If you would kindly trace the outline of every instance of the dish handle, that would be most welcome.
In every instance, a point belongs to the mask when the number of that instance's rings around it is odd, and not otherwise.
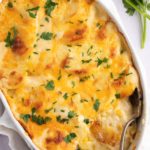
[[[8,115],[6,110],[5,109],[1,117],[0,118],[0,125],[1,125],[10,129],[12,129],[16,131],[17,131],[15,126],[11,120],[9,116],[10,115]]]

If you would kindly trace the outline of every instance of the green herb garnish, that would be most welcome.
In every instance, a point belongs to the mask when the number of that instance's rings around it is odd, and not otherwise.
[[[6,44],[4,45],[7,47],[12,47],[14,43],[16,37],[18,33],[17,29],[15,27],[11,28],[11,29],[10,33],[9,31],[6,38],[5,41]]]
[[[54,90],[55,88],[54,81],[52,80],[50,81],[49,81],[45,87],[47,90]]]
[[[21,118],[27,123],[29,120],[31,116],[29,115],[31,114],[21,114],[20,117]]]
[[[116,93],[115,95],[116,99],[119,99],[121,97],[119,93]]]
[[[82,60],[82,64],[84,64],[89,63],[93,60],[91,59],[87,60]]]
[[[73,111],[69,111],[68,114],[68,118],[71,119],[76,116],[76,113]]]
[[[106,63],[108,62],[108,58],[102,58],[104,59],[97,58],[96,63],[97,61],[97,66],[98,68],[101,64]]]
[[[58,4],[54,2],[51,0],[47,0],[44,7],[45,9],[45,11],[46,15],[51,16],[52,11],[53,11]]]
[[[80,77],[80,82],[84,82],[88,80],[89,78],[90,80],[90,76],[85,76],[81,78]]]
[[[68,94],[66,92],[63,96],[63,97],[65,100],[68,99]]]
[[[89,122],[89,119],[84,119],[84,121],[83,119],[84,123],[89,124],[90,120]]]
[[[70,143],[75,137],[76,139],[76,134],[75,133],[71,133],[65,137],[64,140],[66,143]]]
[[[35,18],[36,18],[37,12],[38,11],[40,7],[38,6],[30,9],[27,9],[27,13],[28,12],[30,17]]]
[[[13,3],[12,2],[8,2],[7,7],[9,8],[13,8]]]
[[[66,123],[64,122],[68,123],[69,121],[69,119],[67,118],[62,118],[60,115],[56,117],[56,120],[60,123]]]
[[[45,113],[49,113],[52,109],[53,111],[53,106],[52,108],[47,109],[46,108]]]
[[[40,37],[42,39],[47,40],[51,40],[53,37],[53,33],[47,32],[43,32]]]
[[[20,116],[26,123],[30,120],[28,119],[31,119],[31,121],[37,123],[35,124],[41,125],[45,124],[51,120],[51,118],[49,117],[43,117],[39,115],[36,114],[36,110],[37,112],[36,108],[32,108],[31,113],[32,114],[21,114]]]
[[[94,104],[93,107],[95,111],[98,111],[99,109],[100,103],[98,99],[96,99]]]
[[[150,10],[150,2],[149,4],[148,0],[122,0],[125,8],[126,8],[127,11],[125,12],[127,13],[131,16],[136,12],[138,12],[139,13],[141,17],[142,29],[142,36],[141,47],[143,48],[145,47],[146,37],[147,23],[147,19],[149,19],[150,21],[150,15],[148,14],[148,10]]]

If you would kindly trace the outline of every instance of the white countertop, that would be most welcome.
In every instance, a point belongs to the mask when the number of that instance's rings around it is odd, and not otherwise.
[[[113,0],[117,8],[117,12],[118,11],[127,32],[131,41],[134,45],[136,52],[141,60],[142,63],[145,69],[146,74],[147,78],[147,82],[150,88],[150,78],[149,80],[150,74],[150,39],[150,20],[148,24],[147,37],[147,41],[146,45],[144,49],[141,49],[141,44],[140,46],[141,40],[141,28],[140,19],[138,15],[136,13],[133,17],[129,17],[125,12],[125,10],[122,4],[122,0]],[[6,137],[2,136],[0,136],[0,150],[9,150],[8,146],[8,142]],[[145,143],[142,144],[144,145],[142,150],[148,150],[150,149],[150,145],[148,139],[150,139],[150,138],[148,134],[146,138],[145,136]],[[26,150],[28,149],[24,147],[24,149],[22,146],[21,150]],[[20,149],[16,149],[14,150],[18,150]],[[149,133],[150,135],[150,132]]]

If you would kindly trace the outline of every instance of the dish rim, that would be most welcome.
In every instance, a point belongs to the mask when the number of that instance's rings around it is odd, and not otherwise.
[[[132,60],[135,67],[138,73],[140,81],[140,83],[142,91],[142,103],[143,101],[142,115],[140,119],[138,130],[136,134],[139,133],[139,134],[135,136],[139,136],[140,133],[140,137],[137,137],[137,141],[135,141],[136,145],[136,149],[139,150],[142,144],[142,142],[145,136],[146,130],[148,126],[148,87],[146,81],[146,77],[145,73],[144,68],[140,60],[140,59],[136,53],[135,49],[127,33],[119,15],[117,11],[116,14],[118,16],[114,16],[116,15],[112,13],[112,12],[109,5],[107,5],[107,3],[101,0],[97,0],[97,1],[106,11],[111,18],[112,20],[116,25],[119,31],[124,37],[129,47],[131,55]],[[107,0],[109,1],[111,0]]]
[[[120,18],[116,10],[115,9],[116,13],[117,16],[115,16],[109,7],[110,7],[109,0],[106,1],[108,2],[101,0],[96,0],[105,10],[111,18],[112,20],[116,25],[121,34],[124,36],[130,49],[132,60],[135,67],[138,72],[140,79],[140,83],[142,88],[143,98],[143,113],[140,122],[141,126],[142,124],[142,129],[139,127],[140,137],[138,140],[137,145],[137,149],[140,149],[141,144],[144,138],[145,132],[147,127],[148,113],[148,89],[147,87],[145,73],[142,65],[139,58],[136,53],[134,47],[129,38],[124,27]],[[17,130],[20,135],[31,149],[39,150],[39,148],[34,144],[32,140],[27,134],[23,127],[21,125],[15,118],[12,112],[4,94],[0,91],[0,98],[5,108],[5,109],[9,116],[11,120],[14,124]],[[144,124],[143,122],[144,119]],[[111,3],[113,3],[112,1]]]

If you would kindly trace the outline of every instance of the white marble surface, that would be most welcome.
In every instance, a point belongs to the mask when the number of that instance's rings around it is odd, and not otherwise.
[[[139,17],[136,13],[133,17],[129,17],[125,12],[125,8],[124,10],[122,3],[122,0],[111,0],[114,2],[118,12],[119,12],[119,16],[120,15],[127,32],[130,38],[130,39],[134,45],[136,52],[139,56],[142,62],[145,69],[145,70],[147,77],[147,82],[150,88],[150,57],[149,59],[150,55],[150,22],[148,23],[147,38],[147,43],[145,47],[145,49],[141,50],[140,42],[141,32],[141,24],[139,22]],[[8,147],[8,139],[6,137],[2,136],[0,136],[0,150],[11,150]],[[144,141],[142,150],[150,150],[150,142],[148,141],[150,138],[147,131],[147,136],[146,136]],[[22,147],[21,150],[23,150],[27,149],[28,148]],[[16,150],[20,150],[21,149],[14,149]],[[149,133],[150,135],[150,132]]]

